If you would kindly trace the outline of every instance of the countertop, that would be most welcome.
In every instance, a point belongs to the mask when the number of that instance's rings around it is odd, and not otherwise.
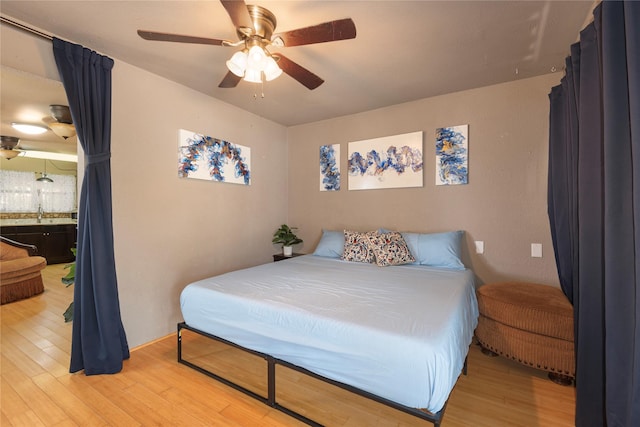
[[[21,218],[19,219],[0,219],[0,226],[16,226],[39,225],[62,225],[71,224],[76,225],[78,221],[70,218],[44,218],[39,222],[34,218]]]

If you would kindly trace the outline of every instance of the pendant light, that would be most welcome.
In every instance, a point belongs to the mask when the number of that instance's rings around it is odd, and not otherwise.
[[[44,182],[53,183],[54,181],[50,178],[47,176],[46,169],[46,164],[47,160],[45,158],[44,163],[44,172],[43,172],[41,177],[36,179],[36,181],[40,182]]]

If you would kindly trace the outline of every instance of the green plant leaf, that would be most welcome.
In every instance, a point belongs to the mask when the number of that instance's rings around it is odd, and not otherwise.
[[[66,276],[61,278],[62,283],[66,285],[67,287],[75,283],[76,265],[76,261],[73,262],[64,266],[64,268],[69,270]],[[63,314],[65,323],[73,321],[73,301],[69,306]],[[70,248],[75,257],[77,254],[77,248]]]
[[[74,304],[72,301],[66,310],[63,314],[65,322],[66,323],[71,322],[73,319],[73,310]]]
[[[75,262],[70,264],[65,265],[64,269],[69,269],[69,271],[66,276],[65,276],[61,279],[62,283],[66,285],[67,287],[75,283],[75,274],[76,266]]]

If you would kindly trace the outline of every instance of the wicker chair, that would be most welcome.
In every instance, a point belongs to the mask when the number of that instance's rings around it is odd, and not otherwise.
[[[517,361],[525,365],[546,371],[552,381],[565,385],[571,384],[575,376],[573,313],[572,306],[559,288],[550,286],[527,283],[498,283],[481,286],[477,291],[480,316],[476,336],[485,354],[500,355]]]

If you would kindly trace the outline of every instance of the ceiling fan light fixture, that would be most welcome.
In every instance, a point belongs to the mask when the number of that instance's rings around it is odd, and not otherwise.
[[[67,123],[54,122],[49,124],[50,129],[58,136],[66,140],[67,139],[76,135],[76,130],[73,124]]]
[[[70,108],[65,105],[54,104],[49,106],[51,115],[56,121],[49,124],[49,128],[58,136],[66,140],[67,139],[76,135],[76,130],[73,124]]]
[[[282,71],[277,64],[274,58],[270,55],[259,45],[254,45],[249,50],[245,49],[237,52],[226,62],[227,67],[229,71],[239,77],[244,77],[244,80],[253,83],[262,83],[262,72],[264,72],[265,80],[269,81],[273,80],[282,74]]]
[[[19,123],[13,123],[11,124],[13,128],[23,133],[31,135],[38,135],[46,132],[47,128],[43,126],[31,124]]]
[[[0,148],[0,157],[5,159],[10,160],[20,155],[21,153],[22,152],[11,149]]]
[[[6,136],[2,135],[0,138],[0,157],[10,160],[24,153],[23,152],[14,150],[20,141],[19,138],[11,136]]]
[[[280,76],[283,72],[277,64],[273,57],[269,56],[267,59],[267,64],[264,70],[265,78],[267,81],[271,81]]]

